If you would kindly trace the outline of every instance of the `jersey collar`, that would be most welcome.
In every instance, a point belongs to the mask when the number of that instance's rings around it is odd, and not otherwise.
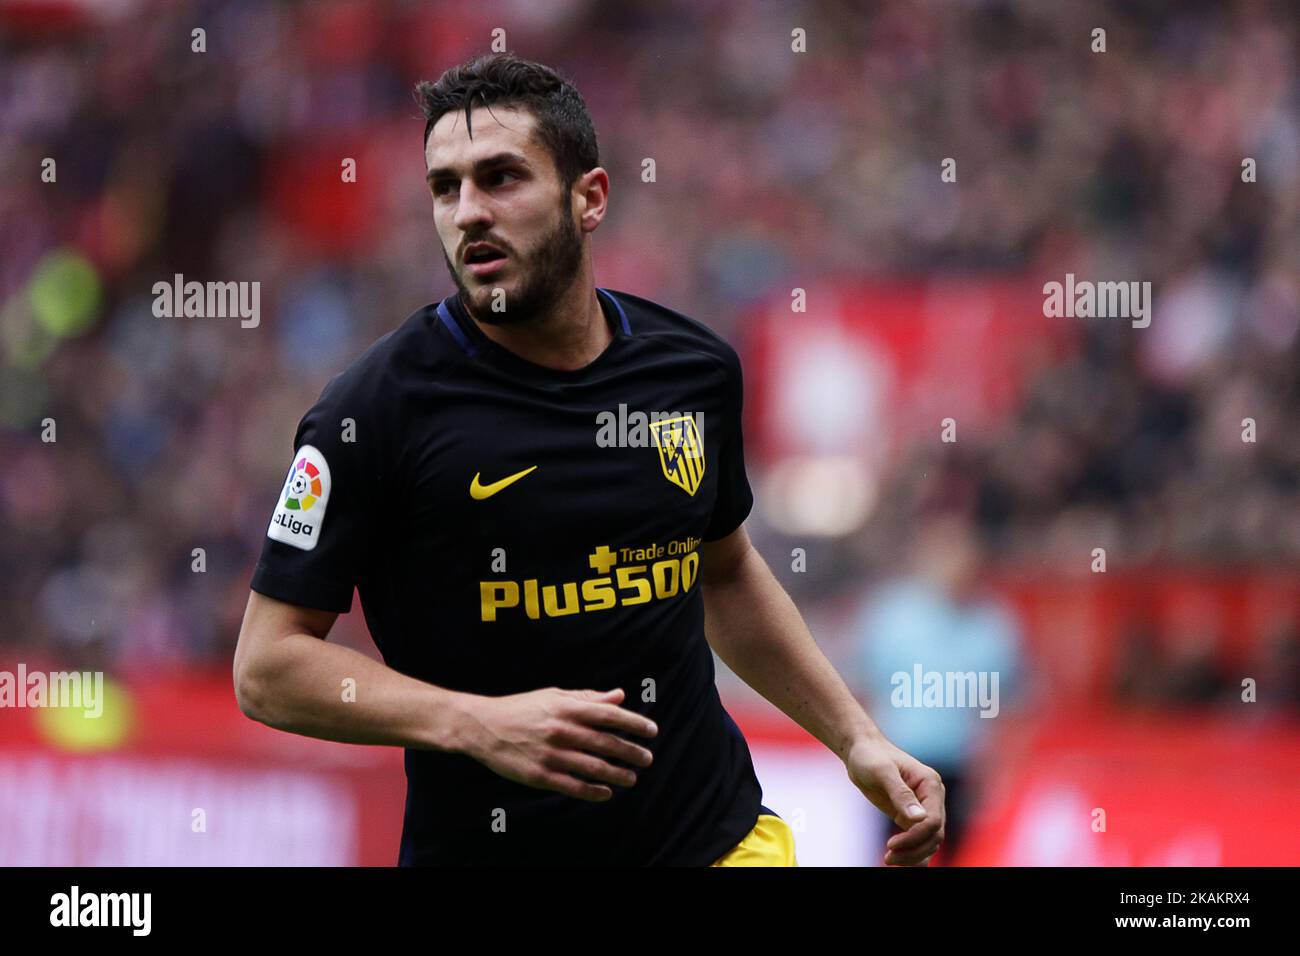
[[[630,323],[622,303],[608,290],[597,287],[598,298],[606,321],[612,331],[612,340],[603,352],[584,367],[572,370],[549,369],[524,359],[487,337],[466,312],[457,293],[446,297],[435,307],[438,317],[461,349],[471,358],[488,358],[528,377],[562,381],[579,379],[598,366],[603,365],[624,339],[631,335]]]

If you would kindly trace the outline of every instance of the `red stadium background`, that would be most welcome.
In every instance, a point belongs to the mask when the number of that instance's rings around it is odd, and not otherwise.
[[[346,362],[415,309],[450,292],[424,186],[412,84],[485,50],[501,26],[513,51],[568,71],[588,101],[612,183],[610,215],[593,239],[598,284],[648,297],[708,323],[738,347],[745,371],[746,459],[757,502],[747,528],[829,657],[877,720],[897,717],[867,659],[889,637],[870,623],[898,580],[914,588],[893,622],[939,621],[1010,650],[983,667],[1020,674],[999,715],[957,747],[940,724],[908,723],[919,756],[959,780],[967,826],[934,861],[951,865],[1296,865],[1300,780],[1300,20],[1287,2],[1070,4],[902,2],[816,4],[798,13],[746,2],[474,3],[164,4],[13,0],[0,6],[0,242],[0,669],[103,671],[111,691],[100,719],[57,708],[0,707],[0,865],[393,865],[405,793],[400,751],[296,738],[245,719],[231,689],[231,662],[249,581],[299,417]],[[793,823],[801,865],[879,865],[885,831],[836,758],[717,663],[722,697],[750,741],[766,803]],[[148,290],[174,276],[261,282],[265,315],[255,329],[224,319],[156,319]],[[1153,283],[1151,322],[1045,316],[1044,285],[1067,277]],[[330,639],[375,654],[359,612],[340,618]],[[917,661],[945,662],[928,624],[917,624]],[[793,27],[808,30],[808,53],[791,53]],[[341,158],[356,160],[356,181],[340,180]],[[207,30],[207,52],[192,52],[194,28]]]

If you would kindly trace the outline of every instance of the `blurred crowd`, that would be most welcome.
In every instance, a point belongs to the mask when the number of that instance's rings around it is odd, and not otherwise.
[[[1024,405],[992,438],[905,454],[862,538],[878,566],[908,540],[916,516],[935,508],[960,511],[978,528],[989,560],[1041,562],[1108,527],[1107,544],[1127,561],[1295,564],[1300,556],[1300,166],[1296,9],[1284,2],[1087,3],[820,2],[798,6],[749,2],[277,4],[231,3],[6,4],[0,11],[0,469],[0,641],[100,655],[105,664],[227,662],[298,420],[333,373],[417,308],[451,292],[425,191],[414,83],[485,50],[500,26],[512,51],[565,70],[588,100],[612,181],[611,212],[594,239],[598,283],[646,296],[706,321],[743,348],[745,314],[792,287],[856,276],[958,274],[1105,275],[1153,282],[1156,306],[1149,329],[1101,323],[1083,333],[1082,347],[1038,375]],[[151,286],[179,274],[202,281],[260,281],[263,318],[255,329],[231,319],[157,319]],[[958,188],[938,188],[942,158],[957,157]],[[356,159],[356,183],[340,182],[343,159]],[[794,28],[806,30],[806,53],[790,52]],[[655,182],[640,179],[645,156],[656,158]]]

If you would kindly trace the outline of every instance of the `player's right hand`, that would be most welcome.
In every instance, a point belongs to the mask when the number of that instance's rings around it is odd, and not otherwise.
[[[652,739],[658,730],[652,720],[617,705],[624,699],[624,691],[564,690],[553,687],[510,696],[477,698],[471,712],[463,751],[503,777],[532,787],[559,792],[580,799],[597,802],[612,798],[611,785],[629,787],[636,783],[636,772],[601,759],[606,756],[638,767],[648,767],[652,761],[651,751],[618,735],[618,731]]]

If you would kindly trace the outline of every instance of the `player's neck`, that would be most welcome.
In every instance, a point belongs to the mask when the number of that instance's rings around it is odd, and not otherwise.
[[[606,320],[594,285],[588,277],[581,277],[583,281],[575,281],[548,312],[534,320],[518,325],[493,325],[478,323],[485,336],[521,358],[540,366],[557,370],[574,370],[582,368],[594,361],[609,345],[613,336]]]

